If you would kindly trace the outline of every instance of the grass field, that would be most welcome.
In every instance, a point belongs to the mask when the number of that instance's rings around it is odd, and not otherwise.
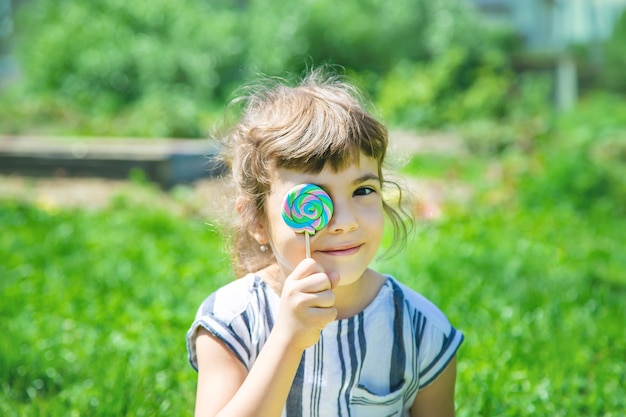
[[[104,210],[68,210],[12,201],[0,201],[0,416],[192,416],[196,375],[187,363],[184,336],[201,300],[210,292],[233,278],[220,236],[201,218],[183,216],[118,197]],[[467,206],[447,206],[441,219],[420,223],[405,252],[395,258],[377,260],[376,265],[429,297],[445,311],[454,325],[464,332],[467,338],[459,353],[458,416],[622,416],[626,414],[626,258],[624,250],[626,219],[610,210],[583,211],[567,205],[523,205],[504,180],[495,188],[479,190]],[[451,161],[442,161],[432,174]],[[476,167],[454,169],[476,172]]]

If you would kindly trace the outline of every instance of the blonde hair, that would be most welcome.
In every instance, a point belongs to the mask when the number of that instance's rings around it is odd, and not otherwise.
[[[339,76],[324,69],[316,69],[310,71],[300,82],[292,87],[283,79],[269,79],[249,89],[247,93],[232,103],[243,105],[240,120],[224,138],[224,163],[230,170],[240,202],[239,216],[234,229],[233,266],[238,277],[249,272],[255,272],[276,261],[270,250],[263,251],[249,232],[266,219],[265,202],[270,189],[271,170],[278,168],[294,169],[309,173],[318,173],[328,166],[335,172],[358,160],[361,153],[376,160],[378,164],[379,176],[383,182],[382,168],[388,144],[388,132],[386,127],[365,109],[363,97],[356,87],[346,82]],[[383,206],[393,224],[396,237],[393,242],[400,245],[406,240],[408,228],[402,216],[403,211],[393,208],[384,201]]]

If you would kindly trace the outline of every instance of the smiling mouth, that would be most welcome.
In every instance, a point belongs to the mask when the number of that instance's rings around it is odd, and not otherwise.
[[[362,244],[352,246],[339,248],[328,249],[326,250],[320,250],[321,253],[334,256],[345,256],[353,254],[357,252],[358,252],[362,245]]]

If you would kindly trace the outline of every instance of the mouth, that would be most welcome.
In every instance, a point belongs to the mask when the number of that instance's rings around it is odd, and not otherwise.
[[[363,244],[352,244],[348,245],[332,248],[321,250],[319,252],[327,255],[336,256],[344,256],[351,255],[359,251]]]

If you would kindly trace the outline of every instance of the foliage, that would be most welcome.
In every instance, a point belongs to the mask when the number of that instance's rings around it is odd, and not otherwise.
[[[626,76],[622,68],[626,67],[626,55],[624,49],[624,39],[626,39],[626,10],[624,10],[619,18],[616,22],[611,36],[604,44],[605,70],[602,74],[603,86],[610,91],[616,91],[626,95]]]
[[[551,77],[540,74],[518,74],[513,71],[510,60],[500,50],[488,48],[472,55],[467,50],[451,48],[434,62],[420,64],[405,62],[397,66],[382,80],[376,104],[381,108],[385,117],[393,125],[405,126],[410,129],[440,128],[452,128],[460,133],[469,149],[474,153],[490,155],[501,153],[508,149],[530,149],[550,131],[554,114],[548,98],[552,87]]]
[[[382,76],[394,68],[398,64],[407,60],[413,62],[433,60],[453,46],[465,49],[477,49],[484,39],[483,33],[478,28],[478,21],[469,8],[462,2],[448,0],[436,2],[409,0],[396,1],[392,4],[383,0],[349,0],[338,3],[330,0],[315,1],[311,9],[310,16],[303,29],[309,43],[309,52],[316,63],[329,59],[358,73],[372,73]],[[468,32],[473,30],[474,34],[468,36]]]
[[[544,130],[534,129],[535,140],[521,141],[525,136],[518,136],[516,145],[507,147],[495,157],[493,152],[487,152],[489,143],[488,121],[485,125],[485,137],[475,139],[484,141],[482,151],[474,145],[466,130],[462,131],[466,143],[472,152],[456,155],[415,155],[404,168],[405,173],[422,177],[441,178],[471,182],[477,189],[485,191],[486,200],[481,203],[506,202],[519,204],[525,210],[539,210],[559,208],[575,211],[581,215],[597,214],[607,216],[623,216],[626,212],[626,106],[619,95],[593,94],[584,98],[576,109],[568,113],[551,116],[550,125],[546,127],[539,117],[538,126]],[[495,132],[509,131],[514,132],[522,125],[505,124],[496,128]]]
[[[459,353],[458,415],[513,416],[553,415],[566,416],[614,416],[625,407],[624,374],[617,365],[626,352],[619,320],[626,312],[622,299],[626,290],[626,284],[621,273],[626,265],[620,246],[621,237],[615,228],[624,226],[624,221],[599,217],[587,219],[567,209],[544,209],[536,211],[485,209],[484,205],[474,205],[472,210],[424,228],[409,249],[413,255],[400,262],[389,263],[386,267],[426,295],[445,310],[450,320],[466,334],[466,340]]]
[[[235,12],[241,3],[211,4],[188,2],[186,11],[156,2],[94,2],[88,7],[79,2],[32,1],[42,7],[23,19],[34,28],[28,36],[60,54],[65,63],[35,50],[24,52],[32,62],[58,69],[57,75],[45,74],[44,68],[31,68],[40,81],[5,94],[1,114],[19,130],[17,119],[37,115],[36,124],[52,130],[59,119],[76,131],[122,134],[121,123],[140,135],[196,135],[208,121],[211,105],[202,100],[223,99],[234,85],[259,70],[276,73],[301,65],[301,57],[308,54],[315,62],[330,60],[334,46],[350,41],[369,54],[387,53],[385,63],[340,46],[343,62],[364,62],[362,67],[347,70],[371,88],[386,117],[413,127],[458,124],[471,153],[444,156],[417,155],[404,169],[404,174],[461,180],[473,187],[473,198],[465,204],[446,204],[443,218],[422,225],[400,258],[378,260],[376,267],[394,275],[435,302],[467,336],[459,352],[458,415],[529,416],[617,416],[626,406],[626,381],[622,366],[626,351],[623,333],[626,258],[623,254],[626,198],[626,107],[621,95],[594,93],[584,97],[574,112],[552,115],[544,100],[548,81],[514,76],[497,49],[475,53],[470,44],[458,48],[440,24],[441,35],[416,43],[415,60],[403,60],[394,55],[368,38],[367,27],[383,36],[393,19],[374,24],[365,8],[354,12],[354,20],[344,19],[356,2],[346,2],[336,6],[334,25],[347,25],[345,36],[323,27],[325,1],[296,5],[257,0],[246,3],[246,14]],[[219,235],[199,218],[178,216],[152,205],[138,205],[121,195],[104,211],[71,210],[0,200],[0,312],[5,320],[0,337],[0,414],[5,416],[50,415],[192,415],[196,375],[185,361],[184,334],[202,298],[232,278]],[[96,11],[103,21],[93,23],[101,32],[115,35],[108,42],[74,23],[76,45],[99,45],[84,57],[73,59],[80,51],[66,48],[75,40],[58,25],[67,15],[90,20]],[[117,94],[106,77],[127,72],[134,77],[136,86]],[[132,46],[106,66],[108,74],[92,62],[108,62],[107,49]],[[196,68],[184,51],[174,48],[182,38],[202,62]],[[177,69],[157,66],[162,40],[165,54]],[[422,2],[423,10],[444,10],[450,2]],[[218,55],[204,36],[226,42]],[[365,4],[381,16],[385,4],[372,0]],[[115,13],[128,19],[119,28],[111,22]],[[94,95],[79,91],[92,83]],[[314,45],[306,35],[313,34],[322,40]],[[169,7],[169,15],[159,16],[160,7]],[[415,24],[406,13],[396,18]],[[212,6],[216,21],[204,13]],[[76,74],[89,74],[86,84]],[[146,29],[140,37],[135,23]]]
[[[507,91],[511,83],[512,74],[506,70],[504,57],[498,54],[485,54],[479,57],[471,57],[467,50],[456,48],[445,51],[440,58],[430,63],[418,64],[405,61],[396,66],[382,81],[377,103],[387,118],[393,123],[415,126],[433,127],[483,115],[496,116],[503,111]],[[472,63],[473,58],[479,62]]]
[[[215,86],[225,81],[219,78],[232,70],[237,49],[236,38],[224,38],[222,34],[236,31],[236,17],[233,11],[218,3],[213,4],[201,1],[187,1],[184,8],[165,1],[147,1],[129,2],[113,0],[91,2],[51,1],[32,1],[24,6],[18,18],[18,47],[30,100],[39,101],[38,96],[43,96],[41,103],[45,106],[49,102],[52,107],[65,108],[77,118],[119,118],[117,129],[130,122],[130,134],[177,136],[197,136],[201,134],[202,103],[215,97]],[[79,129],[89,128],[89,122],[80,121]],[[213,20],[209,25],[202,17],[211,15]],[[105,126],[97,125],[95,127],[107,130]]]
[[[522,177],[520,187],[520,197],[528,208],[545,207],[568,206],[582,213],[597,211],[612,216],[623,216],[626,212],[626,128],[626,107],[619,96],[597,94],[588,96],[575,111],[560,117],[555,127],[554,137],[539,148],[526,175]]]
[[[461,180],[473,186],[474,194],[465,204],[445,204],[443,218],[419,225],[417,233],[398,258],[376,260],[375,268],[391,273],[435,302],[467,337],[459,352],[458,415],[502,415],[615,416],[626,407],[626,382],[621,364],[626,352],[623,330],[626,258],[623,254],[626,200],[623,123],[626,111],[617,96],[590,97],[576,112],[559,116],[549,138],[525,153],[508,150],[497,159],[465,154],[436,156],[418,155],[404,169],[404,175]],[[186,217],[141,204],[121,195],[104,211],[61,210],[42,203],[26,204],[0,200],[0,277],[0,312],[6,321],[0,339],[0,414],[8,416],[45,415],[192,415],[196,375],[185,361],[184,334],[202,298],[232,278],[219,235],[197,217]],[[146,187],[138,177],[136,187]]]
[[[618,365],[626,353],[618,318],[626,313],[622,300],[626,291],[626,258],[623,253],[624,208],[626,204],[624,107],[617,96],[590,96],[576,111],[558,116],[549,137],[524,154],[511,149],[496,159],[468,155],[442,156],[417,155],[404,169],[406,174],[469,181],[475,188],[474,198],[462,205],[446,206],[444,218],[433,224],[425,224],[408,250],[413,255],[400,262],[388,262],[384,267],[402,277],[440,305],[455,324],[465,332],[467,339],[459,354],[458,415],[502,415],[616,416],[626,405],[625,376]]]
[[[120,196],[106,212],[58,211],[45,206],[28,206],[4,201],[0,206],[0,224],[4,225],[0,239],[0,291],[2,299],[0,310],[4,322],[0,345],[0,414],[5,416],[48,415],[138,416],[145,415],[191,415],[195,382],[185,357],[184,334],[193,317],[193,311],[208,292],[229,279],[227,258],[218,256],[221,247],[217,236],[201,220],[186,221],[152,207],[130,207]]]
[[[493,117],[493,113],[476,111],[471,115],[458,123],[457,129],[462,135],[467,146],[473,153],[487,155],[498,155],[510,150],[530,152],[552,132],[555,115],[551,104],[546,98],[550,96],[552,85],[551,78],[541,74],[518,74],[508,88],[501,100],[502,107],[499,118]],[[497,95],[496,85],[494,85],[493,92]],[[507,84],[501,83],[501,87],[506,88]],[[463,98],[459,97],[459,101],[463,102]]]
[[[384,0],[330,2],[324,1],[296,3],[271,0],[212,2],[189,0],[183,6],[162,0],[73,2],[68,0],[33,0],[22,5],[17,21],[17,44],[24,75],[23,82],[0,99],[0,110],[9,132],[60,129],[73,134],[94,135],[198,137],[205,135],[234,89],[261,73],[284,76],[301,71],[305,65],[339,64],[374,96],[383,87],[383,103],[406,88],[407,68],[417,65],[433,66],[429,73],[442,70],[442,83],[429,85],[432,94],[445,96],[446,115],[440,116],[438,107],[420,119],[426,126],[467,117],[483,105],[483,115],[499,109],[500,92],[507,89],[508,77],[495,74],[501,65],[485,65],[483,56],[491,56],[497,43],[483,29],[465,3],[459,0],[400,0],[391,6]],[[468,93],[462,111],[454,110],[449,99],[454,91]],[[407,112],[406,108],[387,106],[392,111]],[[484,81],[472,82],[477,75]],[[380,86],[379,79],[390,78]],[[391,119],[402,120],[402,113]]]
[[[577,65],[579,90],[583,92],[596,89],[601,89],[607,92],[626,94],[626,75],[623,70],[626,65],[626,55],[624,49],[624,39],[626,39],[626,8],[617,17],[612,27],[612,31],[606,39],[601,39],[599,36],[586,42],[578,42],[568,46],[568,51],[575,60]]]
[[[6,416],[47,415],[192,415],[196,376],[185,360],[184,335],[198,304],[208,293],[229,280],[228,261],[221,249],[220,237],[197,218],[185,218],[142,205],[134,207],[121,195],[104,212],[68,211],[4,201],[0,203],[0,219],[5,231],[0,237],[1,313],[6,319],[0,342],[0,413]],[[519,204],[489,204],[488,194],[481,192],[469,206],[450,211],[441,220],[423,225],[400,258],[378,261],[377,268],[393,274],[434,301],[467,336],[459,354],[458,415],[506,415],[613,416],[626,406],[625,382],[620,360],[626,355],[621,317],[626,313],[623,297],[626,286],[622,272],[626,267],[621,247],[624,218],[598,215],[585,216],[567,207],[540,207],[529,211]],[[480,163],[464,165],[475,174]]]

